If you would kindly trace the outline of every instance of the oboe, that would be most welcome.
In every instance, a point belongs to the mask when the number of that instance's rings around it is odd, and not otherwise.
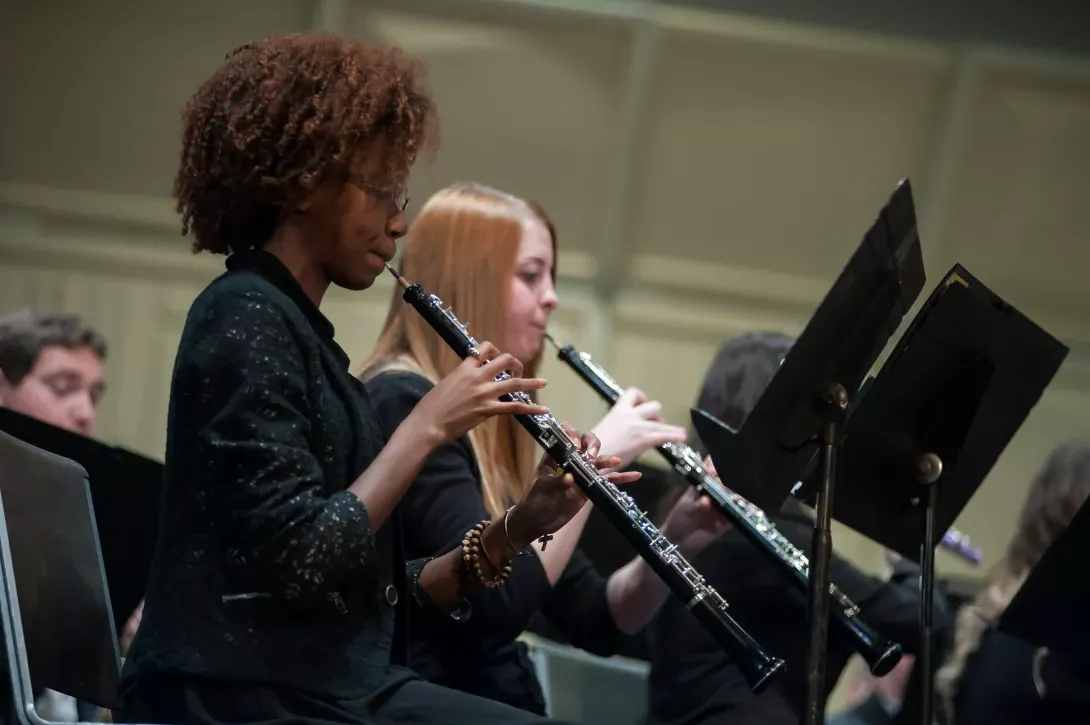
[[[636,505],[632,498],[603,476],[565,432],[560,422],[549,414],[539,415],[520,415],[514,416],[560,468],[571,474],[588,499],[627,540],[677,597],[681,599],[738,664],[754,693],[760,693],[784,667],[783,659],[769,657],[760,646],[727,612],[728,604],[678,552],[677,547],[666,539]],[[478,342],[467,333],[467,328],[437,296],[427,294],[419,284],[411,284],[387,263],[387,268],[405,290],[403,297],[461,358],[479,357]],[[530,403],[530,397],[519,392],[501,399]],[[502,373],[496,380],[509,379],[508,374]]]
[[[809,586],[809,559],[777,530],[761,509],[727,488],[706,470],[698,453],[686,444],[667,443],[657,449],[676,471],[700,491],[707,495],[735,528],[762,552],[806,594]],[[834,584],[830,584],[831,614],[854,643],[854,648],[867,662],[872,673],[878,676],[887,674],[903,656],[901,646],[882,637],[859,618],[860,608]],[[545,336],[557,349],[559,358],[569,366],[607,402],[613,405],[624,392],[619,384],[586,353],[581,353],[570,345],[560,345],[550,335]]]

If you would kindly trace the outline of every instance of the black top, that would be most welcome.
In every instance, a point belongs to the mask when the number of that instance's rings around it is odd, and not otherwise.
[[[595,508],[589,515],[579,542],[579,549],[593,565],[596,571],[604,577],[608,577],[631,561],[635,555],[632,545],[599,508]],[[632,498],[637,508],[646,513],[660,527],[665,514],[662,503],[673,487],[687,485],[675,472],[661,468],[634,462],[623,470],[639,472],[642,478],[624,485],[624,492]],[[646,628],[634,634],[622,638],[614,655],[645,661],[649,661]],[[527,626],[527,631],[557,642],[567,643],[567,637],[547,620],[540,616],[536,616]]]
[[[465,625],[437,617],[412,619],[409,666],[429,681],[543,714],[542,692],[524,646],[515,640],[538,610],[575,646],[600,655],[612,655],[623,639],[608,610],[605,581],[578,547],[558,581],[551,588],[538,556],[531,552],[516,558],[509,581],[503,589],[469,595],[475,615]],[[478,465],[467,437],[439,448],[431,455],[399,506],[407,556],[432,556],[451,549],[473,525],[489,517],[483,501]],[[421,375],[405,371],[386,371],[369,380],[367,386],[385,428],[396,428],[433,385]]]
[[[768,653],[784,658],[787,670],[761,696],[752,695],[744,678],[722,649],[680,602],[670,598],[651,625],[650,638],[652,661],[649,685],[650,723],[695,725],[728,721],[733,725],[797,725],[805,708],[808,635],[807,597],[735,530],[730,530],[691,562],[730,605],[732,614]],[[902,561],[888,584],[865,574],[837,555],[831,557],[831,580],[861,608],[866,622],[913,654],[918,650],[919,569],[916,565]],[[791,499],[773,520],[781,532],[802,552],[809,554],[813,523]],[[826,694],[831,692],[853,651],[851,643],[832,619],[829,626]],[[936,633],[950,626],[950,614],[937,596],[933,624]]]
[[[405,597],[407,577],[396,517],[376,533],[359,498],[345,490],[377,455],[386,439],[363,386],[348,372],[349,358],[333,340],[333,328],[274,255],[259,251],[229,258],[226,273],[211,283],[194,301],[183,329],[172,377],[159,536],[148,585],[142,623],[124,666],[122,691],[142,682],[197,677],[224,682],[281,685],[323,696],[354,697],[370,691],[388,677],[390,664],[403,659],[404,644],[396,642],[395,619],[402,620],[407,602],[426,603],[415,587]],[[419,571],[422,562],[409,562],[410,573]]]
[[[1059,653],[1049,651],[1038,659],[1038,646],[991,628],[983,635],[979,649],[968,659],[958,686],[958,693],[954,702],[955,712],[954,725],[1084,725],[1090,721],[1090,673]]]

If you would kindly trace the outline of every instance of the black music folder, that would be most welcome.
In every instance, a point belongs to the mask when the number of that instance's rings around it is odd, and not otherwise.
[[[1082,505],[1065,529],[1054,541],[1031,572],[1019,591],[1000,618],[999,629],[1011,635],[1059,652],[1081,666],[1090,667],[1090,624],[1087,619],[1090,608],[1090,571],[1085,558],[1090,550],[1090,499]]]
[[[1069,349],[986,287],[960,265],[955,265],[937,286],[848,417],[838,457],[837,489],[832,512],[833,518],[910,560],[921,562],[921,543],[933,549],[966,505],[1055,376]],[[928,497],[932,489],[937,489],[931,542],[922,541]],[[933,456],[940,462],[936,487],[922,482],[920,466],[935,462]],[[820,471],[811,471],[800,494],[804,500],[813,498],[820,484]]]
[[[114,619],[119,632],[144,595],[158,532],[159,499],[162,487],[163,464],[123,448],[112,446],[6,409],[0,409],[0,430],[33,446],[78,463],[87,471],[105,570],[108,582]]]
[[[732,489],[770,514],[779,508],[813,464],[819,446],[818,433],[826,423],[826,414],[818,403],[823,386],[836,382],[853,397],[873,364],[921,292],[925,277],[911,185],[907,179],[899,184],[783,362],[764,393],[737,432],[704,411],[691,409],[692,423],[720,475]]]

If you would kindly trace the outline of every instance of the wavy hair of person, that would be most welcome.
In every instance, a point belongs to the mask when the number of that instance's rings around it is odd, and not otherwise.
[[[709,413],[737,431],[754,407],[778,370],[782,361],[794,344],[794,338],[775,331],[753,331],[728,340],[720,346],[706,372],[696,402],[696,407]],[[684,486],[675,486],[668,490],[659,504],[659,516],[663,518],[686,490]],[[696,432],[690,428],[689,445],[702,454],[706,452]]]
[[[460,319],[470,324],[473,337],[505,349],[507,298],[515,273],[524,224],[544,223],[552,240],[555,266],[549,271],[555,281],[556,229],[539,205],[481,184],[460,183],[439,191],[428,200],[413,223],[402,246],[399,272],[448,304]],[[538,458],[537,445],[510,416],[497,416],[484,422],[469,433],[481,475],[485,506],[493,517],[501,516],[508,506],[522,499]],[[383,372],[406,369],[421,373],[435,383],[454,370],[461,361],[423,318],[401,298],[401,288],[395,287],[388,315],[371,357],[365,363],[361,377],[366,381]],[[523,361],[525,377],[536,376],[542,356],[540,352],[534,360]]]
[[[439,127],[435,105],[426,87],[425,65],[393,47],[374,46],[325,32],[308,32],[274,36],[242,46],[229,53],[224,64],[198,88],[183,110],[181,164],[173,187],[184,234],[194,233],[193,251],[226,254],[262,246],[276,229],[316,188],[352,183],[377,193],[392,193],[404,182],[418,154],[438,145]]]
[[[979,647],[984,633],[1003,613],[1049,546],[1066,527],[1090,494],[1090,441],[1075,440],[1064,443],[1054,449],[1033,479],[1020,513],[1016,530],[1002,558],[990,572],[980,592],[972,602],[961,608],[956,619],[953,651],[949,659],[936,673],[936,691],[949,722],[953,722],[953,705],[965,665]]]

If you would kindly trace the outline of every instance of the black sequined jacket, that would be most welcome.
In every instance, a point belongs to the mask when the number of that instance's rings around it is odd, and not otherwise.
[[[348,372],[349,358],[333,340],[333,327],[274,256],[258,252],[229,258],[228,271],[210,284],[192,304],[181,338],[171,384],[159,539],[150,575],[142,623],[124,666],[122,691],[147,678],[196,677],[228,682],[281,684],[306,691],[341,697],[367,694],[389,676],[389,667],[403,661],[407,607],[428,607],[421,592],[406,590],[423,561],[405,563],[400,547],[400,525],[395,517],[375,532],[362,502],[346,489],[378,454],[386,439],[363,385]]]

